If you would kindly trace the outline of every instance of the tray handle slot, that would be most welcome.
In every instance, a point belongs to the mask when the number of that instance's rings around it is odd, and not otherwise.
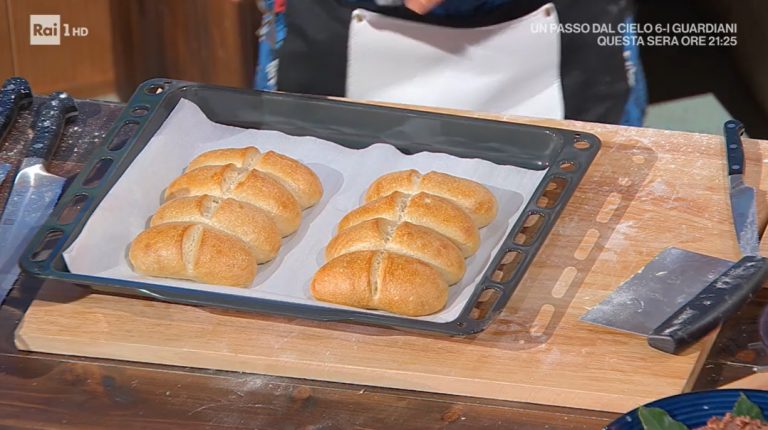
[[[138,120],[126,120],[121,126],[107,145],[107,150],[114,152],[123,149],[134,135],[138,129],[140,124]]]
[[[172,85],[173,81],[169,80],[165,80],[161,81],[157,80],[151,80],[146,82],[143,90],[145,94],[150,95],[159,95],[168,89],[168,86]]]
[[[165,91],[165,86],[166,85],[162,84],[153,83],[145,87],[144,90],[145,94],[152,95],[158,95]]]
[[[514,236],[514,244],[522,246],[528,246],[534,243],[537,239],[545,222],[545,215],[537,212],[533,212],[528,214],[522,227]]]
[[[538,199],[536,205],[542,209],[549,209],[553,208],[557,205],[568,185],[568,181],[565,177],[557,176],[550,179]]]
[[[503,284],[509,281],[515,273],[518,267],[524,259],[524,254],[518,250],[508,250],[504,255],[498,265],[497,265],[491,278],[491,281]]]
[[[573,134],[573,147],[579,150],[587,150],[591,148],[592,144],[587,140],[582,137],[580,133],[577,133]]]
[[[137,105],[132,107],[130,111],[130,115],[136,117],[142,117],[146,115],[150,112],[151,108],[151,107],[147,105],[141,104],[142,105]]]
[[[60,230],[49,230],[36,248],[32,252],[29,257],[32,262],[37,263],[43,262],[49,259],[53,253],[63,242],[64,232]]]
[[[97,187],[106,176],[114,162],[115,161],[111,158],[106,157],[101,159],[96,163],[92,167],[82,183],[82,188],[93,188]]]
[[[565,160],[560,163],[558,167],[563,172],[569,173],[574,171],[578,168],[578,164],[574,161],[569,160]]]
[[[66,205],[57,218],[57,223],[60,225],[69,225],[79,216],[88,205],[86,204],[90,198],[87,194],[81,193],[75,195]]]
[[[475,302],[473,307],[468,317],[473,320],[484,320],[492,315],[491,311],[495,306],[502,294],[498,289],[491,287],[486,287],[479,295]]]

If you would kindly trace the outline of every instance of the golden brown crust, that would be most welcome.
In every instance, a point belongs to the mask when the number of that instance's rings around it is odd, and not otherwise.
[[[268,175],[284,186],[292,193],[303,209],[313,206],[320,200],[323,194],[323,187],[317,175],[308,167],[302,163],[290,157],[271,151],[262,154],[257,148],[253,147],[222,149],[209,151],[199,155],[188,165],[188,171],[205,166],[233,164],[240,168],[244,168],[249,170],[256,169]]]
[[[215,197],[208,195],[172,199],[160,207],[150,221],[150,226],[174,222],[188,222],[205,224],[223,231],[241,239],[249,244],[259,264],[272,260],[278,253],[281,243],[280,235],[276,225],[270,216],[264,211],[252,205],[232,199]]]
[[[369,309],[377,309],[408,316],[422,316],[434,313],[443,308],[447,300],[448,286],[436,270],[429,265],[417,259],[389,252],[360,251],[342,255],[326,263],[316,274],[311,283],[311,291],[314,297],[319,300],[344,305]]]
[[[322,198],[323,192],[323,187],[318,177],[313,170],[302,163],[294,159],[272,151],[267,151],[258,161],[255,168],[270,175],[290,190],[297,199],[302,208],[305,209],[314,205]]]
[[[476,225],[465,211],[447,199],[426,193],[417,193],[411,198],[404,213],[403,220],[432,229],[451,240],[462,252],[465,257],[473,255],[480,246],[480,236]]]
[[[186,279],[204,283],[243,287],[251,284],[256,274],[257,266],[255,258],[248,245],[238,238],[206,225],[180,222],[157,225],[141,232],[131,244],[129,251],[129,259],[135,271],[144,275],[169,278]]]
[[[332,303],[361,308],[371,308],[371,298],[370,271],[376,252],[357,252],[344,255],[330,261],[320,268],[311,282],[310,289],[313,296],[318,300]]]
[[[380,218],[386,219],[392,221],[398,221],[400,216],[401,210],[408,201],[409,196],[405,194],[396,192],[374,201],[365,204],[350,212],[339,222],[338,231],[342,231],[360,223],[371,219]]]
[[[246,147],[244,148],[228,148],[208,151],[197,156],[189,163],[186,170],[188,171],[205,166],[217,166],[229,164],[234,164],[238,167],[253,168],[249,166],[249,161],[257,159],[260,155],[260,151],[254,147]]]
[[[166,189],[164,196],[166,201],[176,198],[193,196],[206,194],[221,197],[225,197],[225,176],[233,175],[237,175],[237,168],[233,165],[226,166],[206,166],[196,169],[190,170],[175,179]]]
[[[396,192],[400,192],[408,194],[416,194],[422,176],[417,170],[411,169],[408,170],[393,172],[381,176],[370,185],[364,197],[364,202],[369,202]]]
[[[390,173],[379,178],[370,186],[365,196],[365,202],[372,201],[397,191],[412,194],[419,192],[425,192],[445,198],[457,204],[469,214],[478,227],[483,227],[491,223],[496,218],[498,207],[495,196],[484,186],[474,181],[440,172],[432,171],[422,176],[417,170],[406,170]]]
[[[460,250],[448,239],[430,229],[407,222],[396,224],[391,221],[380,218],[376,218],[356,225],[342,231],[330,241],[326,249],[325,255],[327,262],[343,254],[359,251],[374,251],[383,250],[419,259],[429,264],[437,270],[449,285],[457,283],[463,276],[466,270],[465,262]]]
[[[206,194],[222,198],[232,198],[255,206],[265,211],[271,216],[282,236],[287,236],[297,230],[301,221],[301,208],[293,195],[284,187],[276,181],[265,174],[256,170],[241,169],[232,164],[222,166],[204,166],[186,172],[171,183],[165,193],[166,200],[183,197],[197,196]]]
[[[448,285],[452,285],[460,281],[466,270],[465,261],[461,252],[457,246],[445,237],[427,228],[408,222],[402,222],[396,228],[387,244],[385,250],[410,257],[416,258],[429,264],[441,273]]]
[[[301,220],[301,208],[291,193],[276,181],[263,173],[252,169],[241,182],[235,185],[231,192],[231,197],[254,205],[264,210],[272,216],[277,225],[281,235],[286,236],[296,231],[299,227]]]
[[[429,265],[417,259],[384,251],[378,272],[378,297],[375,301],[376,308],[408,316],[422,316],[432,314],[441,310],[446,305],[448,294],[448,285],[436,271]]]
[[[339,224],[338,230],[342,231],[367,220],[381,218],[396,222],[407,221],[430,229],[448,238],[461,250],[463,256],[467,257],[475,253],[479,247],[480,241],[479,232],[475,224],[466,212],[451,201],[438,196],[425,193],[419,193],[412,196],[399,192],[395,192],[386,196],[368,203],[348,213]]]
[[[339,232],[327,245],[325,251],[325,260],[329,261],[338,256],[344,254],[357,251],[374,250],[383,250],[386,245],[389,229],[395,226],[394,222],[381,218],[376,218],[358,224]]]

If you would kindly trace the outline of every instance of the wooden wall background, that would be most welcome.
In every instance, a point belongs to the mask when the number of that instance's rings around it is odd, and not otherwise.
[[[256,0],[112,0],[112,20],[114,25],[117,92],[122,99],[127,99],[138,84],[149,78],[164,77],[239,87],[251,87],[255,69],[260,15]]]
[[[44,94],[57,90],[65,90],[78,97],[88,97],[114,92],[115,81],[112,30],[109,11],[109,0],[1,0],[0,5],[0,73],[2,80],[12,75],[23,76],[29,80],[35,93]],[[86,26],[90,34],[85,37],[62,37],[60,46],[31,46],[29,39],[29,22],[31,14],[60,14],[62,22],[74,26]]]
[[[260,15],[256,0],[0,0],[0,81],[15,74],[29,79],[36,94],[44,94],[57,90],[67,91],[76,97],[85,98],[115,93],[123,100],[128,98],[138,84],[149,78],[164,77],[240,87],[251,87],[255,68]],[[62,37],[61,46],[32,46],[29,42],[29,18],[30,14],[60,14],[62,22],[74,26],[86,26],[90,33],[85,37]]]

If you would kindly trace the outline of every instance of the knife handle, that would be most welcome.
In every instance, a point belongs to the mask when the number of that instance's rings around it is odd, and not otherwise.
[[[33,97],[30,85],[24,78],[18,77],[13,77],[6,80],[0,90],[0,140],[3,140],[10,129],[19,111],[27,108],[32,105]]]
[[[724,132],[727,156],[728,164],[728,175],[743,174],[744,170],[745,157],[744,153],[743,144],[741,138],[744,132],[744,126],[740,121],[734,120],[729,120],[724,125]]]
[[[39,108],[33,127],[34,131],[31,143],[26,152],[25,158],[39,158],[43,160],[48,160],[55,151],[65,123],[77,115],[78,111],[74,100],[67,94],[63,92],[54,92]]]
[[[696,296],[657,327],[648,337],[648,344],[652,347],[668,353],[676,353],[692,344],[715,328],[728,317],[740,309],[762,285],[763,281],[768,273],[768,260],[760,256],[749,255],[742,258],[722,274],[716,278]]]

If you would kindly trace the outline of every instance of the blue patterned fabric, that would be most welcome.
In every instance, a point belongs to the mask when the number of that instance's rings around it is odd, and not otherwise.
[[[283,12],[275,10],[276,0],[260,0],[260,7],[262,11],[262,24],[259,33],[259,40],[258,61],[254,87],[259,90],[272,91],[277,90],[277,77],[279,62],[276,53],[286,36],[286,29]]]
[[[625,46],[624,53],[625,64],[630,92],[621,121],[621,125],[642,127],[648,100],[647,89],[645,77],[640,57],[638,45],[631,44]],[[629,18],[625,21],[629,24],[633,23],[633,19]],[[633,32],[628,32],[623,36],[634,36]],[[630,28],[633,26],[627,25],[626,28]]]

